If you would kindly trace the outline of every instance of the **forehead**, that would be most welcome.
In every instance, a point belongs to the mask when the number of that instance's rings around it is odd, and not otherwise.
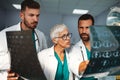
[[[86,20],[80,20],[78,24],[78,26],[84,27],[88,27],[92,25],[92,20],[90,19]]]
[[[34,14],[39,14],[40,13],[40,9],[29,8],[27,6],[24,12]]]
[[[62,29],[64,30],[59,33],[60,36],[66,34],[70,33],[69,32],[67,28],[64,28],[66,29]]]

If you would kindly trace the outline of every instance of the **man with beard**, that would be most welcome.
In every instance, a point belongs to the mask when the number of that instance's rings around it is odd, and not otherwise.
[[[8,51],[7,44],[6,35],[6,31],[18,31],[27,30],[31,30],[33,31],[33,35],[35,36],[32,36],[36,39],[35,44],[36,51],[38,52],[46,48],[47,48],[46,38],[45,37],[43,33],[43,32],[40,31],[34,28],[38,27],[37,26],[39,18],[40,12],[40,4],[35,1],[31,0],[24,0],[21,4],[21,9],[20,14],[21,22],[16,25],[9,27],[5,29],[0,32],[0,55],[3,55],[1,56],[0,57],[0,80],[14,80],[18,79],[18,76],[15,76],[15,73],[11,73],[11,71],[2,70],[3,69],[8,69],[10,70],[10,63],[9,54],[7,53]]]
[[[75,76],[75,80],[97,80],[97,79],[93,77],[83,78],[82,79],[82,75],[86,68],[89,62],[91,54],[90,51],[91,51],[90,38],[90,29],[89,31],[90,26],[94,25],[94,18],[89,14],[85,14],[81,16],[78,20],[78,31],[81,39],[80,40],[80,41],[73,46],[70,52],[70,67],[72,71]]]

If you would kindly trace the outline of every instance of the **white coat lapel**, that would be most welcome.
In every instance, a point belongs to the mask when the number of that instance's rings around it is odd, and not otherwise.
[[[53,74],[50,74],[52,78],[49,79],[54,79],[55,77],[55,76],[57,69],[58,62],[54,55],[54,46],[52,46],[50,50],[49,58],[50,60],[50,64],[52,64],[48,66],[51,67],[52,73]]]
[[[81,39],[78,43],[78,44],[81,48],[83,52],[84,56],[84,59],[87,60],[88,60],[86,50],[86,48]]]

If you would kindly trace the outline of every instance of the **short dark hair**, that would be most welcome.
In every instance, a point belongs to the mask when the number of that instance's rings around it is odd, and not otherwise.
[[[80,16],[78,20],[78,25],[79,23],[79,21],[82,20],[86,20],[91,19],[92,21],[92,25],[94,25],[94,19],[92,15],[88,14],[83,14],[85,15]]]
[[[40,9],[40,4],[37,2],[33,0],[24,0],[21,4],[21,11],[23,11],[27,8],[25,7],[36,9]]]

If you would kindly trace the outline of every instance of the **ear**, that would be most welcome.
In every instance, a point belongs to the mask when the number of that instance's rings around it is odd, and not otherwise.
[[[57,44],[57,40],[58,39],[54,38],[52,40],[53,43]]]
[[[20,17],[23,21],[24,17],[24,14],[22,10],[20,13]]]

